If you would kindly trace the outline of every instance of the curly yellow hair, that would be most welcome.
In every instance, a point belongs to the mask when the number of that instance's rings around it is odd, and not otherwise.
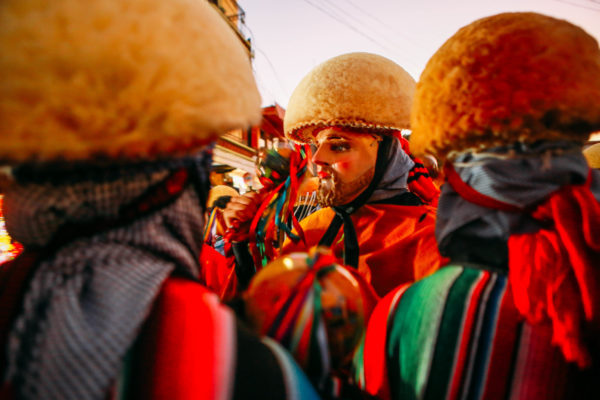
[[[600,143],[597,143],[587,148],[583,151],[583,153],[590,167],[596,169],[600,169]]]
[[[2,0],[0,6],[0,161],[8,164],[62,160],[145,159],[193,152],[225,131],[257,123],[260,118],[260,97],[253,77],[248,53],[224,18],[207,1],[189,0]]]
[[[411,149],[416,153],[431,153],[444,160],[453,151],[477,150],[516,142],[532,142],[543,139],[562,139],[584,142],[591,132],[600,128],[600,51],[596,40],[580,28],[566,21],[534,13],[505,13],[478,20],[461,29],[444,44],[429,61],[418,82],[411,114]]]
[[[317,128],[334,126],[345,127],[360,131],[383,132],[408,128],[411,105],[415,88],[415,81],[403,68],[387,58],[374,54],[358,52],[341,55],[330,59],[317,66],[304,77],[294,91],[289,101],[284,120],[284,129],[287,137],[298,142],[312,142]]]

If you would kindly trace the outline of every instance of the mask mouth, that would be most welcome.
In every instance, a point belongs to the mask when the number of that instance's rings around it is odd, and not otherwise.
[[[320,206],[325,207],[329,207],[336,204],[336,194],[338,190],[340,183],[338,178],[334,171],[324,170],[319,171],[319,186],[317,192],[317,201]]]
[[[332,173],[327,170],[322,170],[318,172],[318,176],[320,180],[326,180],[331,179]]]
[[[333,170],[328,174],[328,179],[319,179],[319,188],[317,194],[317,198],[320,205],[325,207],[332,206],[338,206],[346,204],[350,202],[368,188],[371,181],[373,180],[375,172],[375,167],[373,166],[359,177],[349,182],[342,182],[340,179],[338,174]]]

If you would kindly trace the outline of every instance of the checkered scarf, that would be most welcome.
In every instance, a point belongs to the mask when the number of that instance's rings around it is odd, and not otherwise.
[[[410,157],[402,148],[398,139],[391,140],[388,158],[384,172],[380,182],[366,203],[381,201],[398,195],[404,192],[408,191],[408,185],[409,171],[414,168],[415,163]]]
[[[162,208],[122,225],[85,237],[78,236],[40,260],[26,291],[21,311],[10,333],[8,343],[8,368],[4,380],[12,383],[19,398],[104,399],[120,370],[124,356],[134,341],[164,280],[175,270],[190,276],[197,276],[203,224],[203,207],[197,190],[188,185],[175,200]],[[125,166],[107,171],[98,170],[72,181],[21,182],[5,194],[6,220],[9,232],[28,249],[46,246],[63,225],[118,217],[119,208],[140,196],[151,186],[162,181],[179,165],[167,162],[150,168]],[[205,165],[204,156],[192,161]]]

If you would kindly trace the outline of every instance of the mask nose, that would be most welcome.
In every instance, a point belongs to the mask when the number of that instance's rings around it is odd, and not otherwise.
[[[318,146],[312,157],[312,162],[317,165],[322,167],[324,166],[328,166],[331,164],[330,163],[325,153],[326,153],[323,148],[323,146]]]

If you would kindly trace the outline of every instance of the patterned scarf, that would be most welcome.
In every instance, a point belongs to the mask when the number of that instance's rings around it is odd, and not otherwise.
[[[563,186],[585,182],[588,176],[589,168],[581,152],[581,147],[568,142],[546,142],[528,147],[521,145],[493,149],[481,154],[467,153],[460,155],[453,163],[455,170],[463,182],[482,194],[521,208],[527,208],[538,203]],[[449,243],[452,234],[457,232],[487,239],[500,239],[507,241],[510,234],[536,231],[542,226],[539,222],[526,213],[514,213],[477,205],[462,198],[451,185],[443,185],[437,213],[436,238],[442,252]],[[591,189],[595,197],[600,201],[600,177],[595,173]]]
[[[15,172],[19,184],[13,185],[5,195],[6,222],[11,235],[24,244],[26,250],[45,248],[28,285],[21,310],[9,335],[8,348],[8,369],[3,381],[12,383],[19,398],[97,399],[106,397],[120,370],[124,356],[134,341],[165,279],[175,271],[191,278],[198,275],[198,257],[202,242],[204,187],[205,177],[193,171],[208,171],[209,153],[189,159],[105,168],[78,168],[76,173],[62,174],[24,169]],[[142,202],[137,214],[129,215],[122,223],[103,225],[104,221],[118,221],[127,205],[150,192],[174,196],[168,201],[149,209]],[[49,244],[62,241],[59,234],[65,226],[89,227],[93,221],[92,231],[79,230],[58,248],[48,248]],[[182,181],[174,171],[187,171],[190,177],[177,191],[175,186]]]
[[[408,191],[408,184],[409,172],[414,168],[415,163],[402,148],[398,139],[390,140],[390,147],[387,160],[383,176],[367,202],[368,203],[380,201],[396,196],[404,192]]]

